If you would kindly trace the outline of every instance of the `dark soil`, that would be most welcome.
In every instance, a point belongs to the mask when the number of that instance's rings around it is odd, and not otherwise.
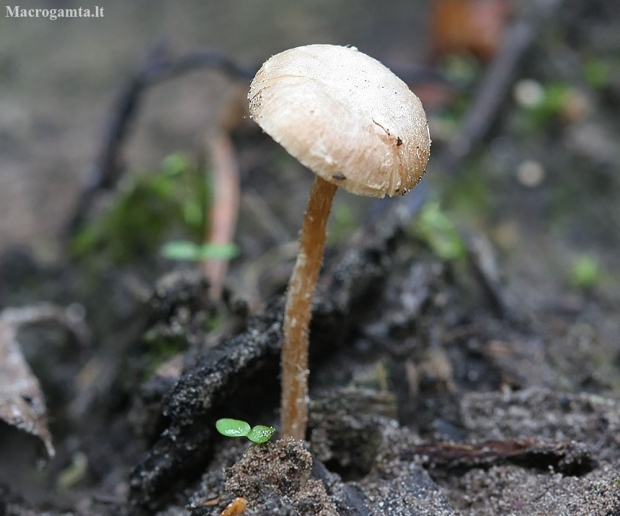
[[[390,2],[378,13],[375,2],[295,3],[263,0],[262,7],[241,2],[189,2],[177,11],[153,1],[147,10],[111,5],[104,24],[2,19],[0,73],[10,87],[0,86],[4,117],[0,122],[0,250],[0,308],[37,307],[44,302],[63,307],[35,325],[20,324],[17,339],[47,401],[47,421],[57,455],[49,462],[39,438],[0,421],[0,515],[227,515],[247,503],[243,515],[620,515],[620,215],[620,60],[620,14],[609,1],[566,0],[542,27],[532,25],[536,37],[511,74],[510,87],[489,122],[489,129],[466,155],[450,161],[456,125],[467,116],[488,66],[469,55],[457,63],[434,61],[433,69],[458,80],[445,96],[445,84],[433,76],[414,80],[444,98],[440,104],[422,94],[430,118],[433,153],[426,180],[405,198],[373,202],[338,193],[332,217],[331,237],[314,305],[311,333],[310,419],[307,441],[276,440],[261,446],[222,437],[214,430],[217,418],[231,417],[278,427],[279,367],[284,293],[294,257],[290,251],[309,189],[311,175],[251,124],[240,124],[231,132],[241,170],[242,196],[236,240],[241,253],[231,263],[223,295],[215,301],[198,267],[164,260],[139,245],[120,263],[102,247],[78,256],[66,234],[87,168],[96,162],[100,131],[114,108],[112,99],[137,69],[161,28],[179,35],[170,48],[218,47],[248,69],[285,47],[312,42],[352,43],[405,73],[430,55],[427,2]],[[96,195],[85,224],[96,224],[138,177],[157,177],[160,161],[171,152],[186,151],[198,171],[204,169],[200,140],[213,129],[238,89],[234,81],[212,71],[180,76],[149,90],[123,148],[120,186]],[[525,106],[519,91],[543,88],[545,101],[534,108]],[[516,20],[541,6],[533,0],[515,10]],[[433,218],[420,206],[439,199]],[[55,42],[57,61],[43,48]],[[176,225],[163,234],[172,239],[181,231]],[[0,377],[0,406],[7,388]]]

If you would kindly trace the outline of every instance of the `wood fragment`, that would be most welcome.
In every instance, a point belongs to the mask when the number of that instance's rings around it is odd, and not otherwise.
[[[500,464],[511,463],[542,469],[546,469],[550,466],[567,474],[583,474],[593,469],[594,461],[590,451],[581,444],[573,441],[551,442],[535,438],[511,439],[497,441],[488,441],[476,443],[458,443],[446,442],[434,444],[415,446],[407,450],[406,454],[409,459],[415,456],[421,457],[423,462],[433,469],[462,469],[466,470],[481,467],[489,467]]]
[[[222,500],[222,496],[217,496],[217,497],[207,500],[201,505],[203,506],[211,506],[218,505]]]

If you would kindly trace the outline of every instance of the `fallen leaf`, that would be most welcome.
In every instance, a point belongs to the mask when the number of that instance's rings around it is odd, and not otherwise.
[[[79,340],[84,340],[83,326],[71,319],[63,309],[49,305],[5,309],[0,314],[0,419],[19,430],[40,438],[50,459],[55,453],[47,422],[47,412],[44,395],[38,380],[24,358],[17,337],[23,325],[52,321],[58,323],[72,331]]]

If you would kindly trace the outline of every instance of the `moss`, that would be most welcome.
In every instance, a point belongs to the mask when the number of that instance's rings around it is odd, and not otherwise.
[[[204,176],[188,159],[180,155],[173,155],[165,159],[158,171],[148,174],[133,174],[128,176],[115,196],[110,206],[102,216],[88,224],[77,234],[72,243],[72,250],[74,255],[81,258],[97,254],[117,265],[128,264],[155,256],[159,248],[169,236],[176,235],[196,240],[204,233],[205,221],[204,208],[208,194],[208,186]]]
[[[464,259],[466,254],[466,248],[464,243],[458,233],[455,226],[451,220],[441,209],[438,201],[430,201],[423,208],[419,215],[415,220],[413,226],[414,233],[431,248],[435,255],[444,260],[454,260],[459,261]]]

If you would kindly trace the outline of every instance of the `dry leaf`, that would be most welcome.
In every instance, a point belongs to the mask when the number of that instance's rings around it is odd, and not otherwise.
[[[16,428],[39,438],[44,445],[49,458],[53,457],[55,453],[47,423],[47,414],[44,396],[37,378],[24,358],[17,337],[22,325],[52,321],[65,326],[73,332],[79,340],[83,341],[85,337],[82,325],[74,323],[61,308],[48,305],[43,306],[6,309],[0,313],[0,418],[8,424]]]

